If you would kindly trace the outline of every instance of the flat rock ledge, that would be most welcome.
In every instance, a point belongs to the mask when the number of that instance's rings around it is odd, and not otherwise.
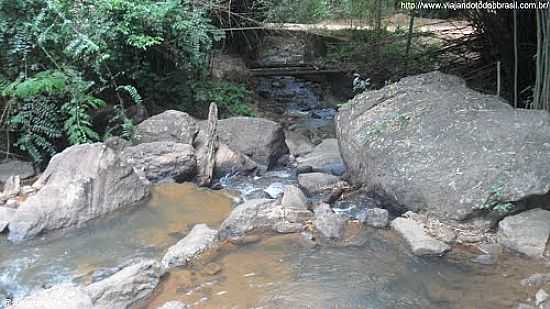
[[[509,249],[519,252],[528,256],[538,258],[543,257],[550,235],[550,211],[539,209],[533,209],[515,215],[504,218],[498,225],[497,239],[500,244]]]
[[[417,256],[441,256],[450,250],[449,246],[443,242],[436,239],[428,235],[425,231],[423,225],[410,218],[396,218],[391,223],[391,227],[403,237],[411,248],[413,254]]]
[[[183,267],[196,258],[202,253],[213,247],[216,242],[218,235],[218,231],[210,228],[205,224],[196,224],[189,234],[173,246],[168,249],[162,260],[162,264],[165,269],[168,269],[176,267]]]

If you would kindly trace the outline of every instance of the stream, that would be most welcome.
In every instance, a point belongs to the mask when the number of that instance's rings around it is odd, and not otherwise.
[[[314,246],[300,234],[267,237],[250,244],[239,246],[227,242],[213,255],[207,257],[187,268],[171,271],[164,279],[146,308],[154,309],[168,301],[179,300],[198,308],[509,308],[527,300],[529,291],[519,284],[520,280],[536,272],[540,272],[547,266],[512,255],[502,255],[496,265],[484,266],[470,262],[477,254],[466,247],[454,251],[443,258],[420,258],[412,255],[404,242],[393,231],[372,229],[349,223],[344,243]],[[194,224],[205,223],[214,228],[218,227],[239,201],[266,196],[266,188],[272,194],[285,185],[296,183],[295,170],[289,168],[268,172],[260,177],[248,177],[229,175],[220,180],[224,190],[215,191],[199,188],[192,184],[161,184],[155,187],[151,199],[139,207],[119,212],[90,224],[82,229],[59,235],[54,234],[17,245],[9,243],[5,235],[0,235],[0,297],[21,297],[36,288],[47,287],[64,282],[88,283],[102,278],[116,271],[117,267],[138,258],[161,258],[169,247],[185,236]],[[308,90],[311,84],[292,78],[277,78],[263,80],[258,87],[274,100],[288,98],[282,104],[293,101],[293,93],[299,92],[304,100],[289,106],[288,114],[300,114],[297,126],[329,133],[335,111],[319,106],[319,95]]]

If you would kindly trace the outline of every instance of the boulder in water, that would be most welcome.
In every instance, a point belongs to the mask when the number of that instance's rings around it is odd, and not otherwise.
[[[325,203],[322,203],[314,209],[314,216],[313,223],[315,227],[320,233],[324,237],[331,240],[340,240],[344,235],[344,227],[346,220],[341,216],[333,212],[329,205]]]
[[[532,257],[543,257],[548,242],[550,238],[550,211],[541,209],[533,209],[505,218],[499,222],[497,236],[498,242],[505,247]]]
[[[476,215],[476,210],[492,206],[500,202],[518,201],[530,196],[547,194],[550,189],[550,115],[547,111],[515,110],[498,97],[482,94],[467,88],[465,82],[459,78],[437,72],[404,78],[399,82],[375,91],[368,91],[358,95],[344,107],[340,108],[336,121],[341,153],[352,182],[366,185],[370,189],[382,192],[410,210],[428,213],[440,219],[464,220]]]
[[[126,267],[106,279],[88,285],[85,289],[90,296],[94,304],[98,308],[118,308],[123,309],[130,308],[134,308],[145,300],[150,297],[159,283],[164,271],[160,263],[153,260],[145,260]]]
[[[173,179],[177,181],[186,181],[192,179],[196,173],[197,165],[194,148],[188,144],[183,144],[172,142],[154,142],[150,143],[145,143],[123,149],[122,155],[128,164],[134,167],[136,173],[150,181],[157,182],[169,179]]]
[[[336,176],[328,174],[315,172],[316,173],[310,173],[302,174],[298,175],[298,181],[299,185],[306,193],[310,195],[333,189],[335,187],[341,184],[340,178]]]
[[[118,152],[100,143],[72,146],[53,157],[45,171],[33,186],[41,188],[18,207],[9,225],[9,239],[13,241],[19,241],[31,238],[41,233],[70,228],[79,227],[93,219],[103,216],[119,209],[136,205],[149,195],[150,189],[134,171],[132,167],[126,164]]]
[[[234,117],[218,121],[218,126],[217,131],[220,142],[226,144],[231,148],[247,156],[256,162],[269,168],[275,166],[279,158],[288,153],[288,149],[285,140],[284,132],[281,126],[277,123],[266,119],[246,117]]]
[[[26,297],[15,301],[13,305],[8,308],[13,309],[61,309],[59,308],[68,309],[92,309],[97,307],[93,305],[91,298],[83,288],[66,284],[53,287],[33,293]]]
[[[436,256],[444,255],[451,248],[446,244],[428,235],[425,231],[423,225],[410,218],[400,218],[402,217],[394,219],[391,223],[391,227],[399,233],[406,241],[410,247],[414,255],[421,256],[431,255]]]
[[[320,144],[315,147],[311,153],[297,159],[299,167],[311,166],[314,172],[321,172],[341,176],[344,174],[346,169],[343,161],[341,157],[337,139],[325,139]]]
[[[193,228],[190,233],[177,243],[168,249],[162,260],[162,265],[167,269],[175,267],[185,266],[192,260],[198,257],[200,254],[213,247],[217,239],[218,233],[215,229],[210,229],[206,224],[196,224]]]
[[[135,138],[138,143],[165,142],[170,142],[193,145],[194,140],[198,132],[198,127],[194,118],[187,114],[188,113],[173,110],[169,110],[149,118],[139,124],[136,128]]]

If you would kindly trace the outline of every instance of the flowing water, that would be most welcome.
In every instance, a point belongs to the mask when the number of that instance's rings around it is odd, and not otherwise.
[[[544,271],[545,266],[513,256],[503,256],[496,266],[482,266],[468,262],[474,255],[460,250],[444,258],[419,258],[411,255],[401,240],[393,232],[367,229],[356,224],[351,226],[347,246],[326,244],[314,247],[300,235],[274,236],[255,243],[239,247],[228,243],[188,268],[176,270],[167,275],[147,308],[155,308],[167,301],[180,300],[199,308],[508,308],[528,298],[527,292],[518,282],[532,273]],[[69,281],[86,282],[98,270],[105,270],[139,257],[160,258],[167,248],[183,237],[195,223],[207,223],[215,228],[229,213],[236,198],[225,191],[208,191],[189,184],[167,184],[155,188],[151,200],[141,207],[92,224],[82,230],[71,232],[63,236],[53,236],[19,245],[9,244],[4,238],[0,242],[0,287],[9,294],[19,296],[26,294],[32,289]],[[251,183],[262,188],[277,180],[284,183],[292,183],[295,178],[287,171],[279,171],[266,178],[250,179]],[[236,191],[245,184],[245,180],[235,177],[224,182]]]

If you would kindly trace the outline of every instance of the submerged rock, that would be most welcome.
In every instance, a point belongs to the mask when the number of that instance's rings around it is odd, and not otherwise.
[[[324,237],[331,240],[340,240],[344,235],[344,227],[346,220],[341,216],[333,212],[329,205],[325,203],[322,203],[314,209],[314,215],[313,223],[315,227],[320,233]]]
[[[145,260],[140,262],[126,267],[106,279],[91,284],[84,289],[90,296],[94,304],[98,308],[121,308],[119,309],[133,308],[151,296],[160,281],[161,277],[164,273],[162,266],[157,262],[153,260]]]
[[[550,237],[550,211],[539,209],[534,209],[515,215],[504,218],[498,225],[497,239],[500,244],[508,248],[532,257],[542,257],[545,252],[546,246]]]
[[[124,148],[122,155],[128,164],[134,167],[136,172],[150,181],[155,182],[161,181],[167,179],[173,179],[179,181],[184,181],[191,180],[195,174],[197,169],[197,163],[194,149],[191,145],[172,142],[154,142],[150,143],[145,143],[130,147]]]
[[[158,309],[187,309],[192,307],[178,301],[170,301],[157,308]]]
[[[138,143],[165,142],[170,142],[193,145],[194,140],[198,132],[198,128],[195,119],[186,113],[184,112],[172,110],[169,110],[149,118],[139,124],[136,128],[135,138]]]
[[[205,224],[198,224],[193,227],[190,233],[177,243],[168,249],[162,260],[162,264],[166,270],[175,267],[185,266],[192,260],[198,257],[202,253],[211,248],[215,244],[218,235],[218,231],[211,229]]]
[[[391,223],[391,227],[399,233],[406,241],[409,245],[414,255],[421,256],[430,255],[441,256],[451,249],[447,244],[428,235],[425,231],[423,225],[410,218],[396,218]]]
[[[45,171],[34,185],[40,190],[30,197],[18,207],[9,225],[9,239],[13,241],[19,241],[31,238],[41,233],[81,226],[91,220],[102,216],[122,208],[134,206],[149,195],[150,189],[134,171],[132,167],[127,165],[121,158],[119,153],[100,143],[72,146],[53,157]]]
[[[422,210],[438,218],[461,220],[471,217],[476,210],[490,205],[495,202],[517,201],[529,196],[546,194],[550,188],[550,113],[543,111],[513,109],[505,102],[497,97],[479,93],[467,88],[465,82],[459,78],[437,72],[404,78],[399,82],[375,91],[368,91],[355,97],[348,105],[340,108],[337,118],[337,134],[341,147],[341,152],[352,182],[367,185],[368,189],[379,189],[400,204],[414,211]]]
[[[308,173],[298,175],[298,182],[300,186],[307,194],[312,195],[327,190],[332,190],[333,188],[341,183],[340,178],[336,176],[328,174],[322,173]]]
[[[93,309],[98,308],[93,305],[91,297],[82,288],[70,285],[61,285],[36,292],[20,300],[16,300],[14,304],[8,308],[12,309],[81,309]]]
[[[327,139],[315,147],[312,152],[302,157],[297,159],[299,167],[311,166],[314,172],[321,172],[340,176],[344,174],[346,169],[343,161],[341,157],[337,139]]]
[[[247,156],[256,162],[269,168],[274,167],[280,157],[288,153],[288,149],[285,140],[283,129],[278,123],[265,119],[260,118],[242,117],[234,117],[218,121],[218,129],[217,131],[220,142],[227,145],[231,148]]]

